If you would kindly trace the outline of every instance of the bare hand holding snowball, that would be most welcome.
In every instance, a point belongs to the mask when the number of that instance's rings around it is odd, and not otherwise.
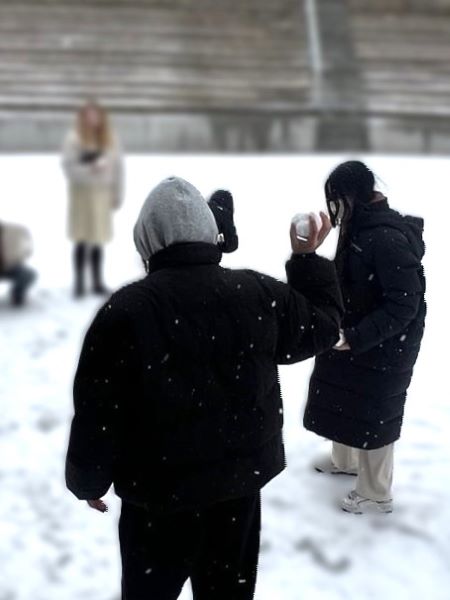
[[[320,220],[314,213],[308,214],[309,224],[309,228],[305,227],[304,220],[300,219],[300,215],[296,215],[291,224],[290,234],[292,250],[294,254],[306,254],[315,252],[317,248],[321,245],[329,233],[332,227],[329,217],[323,212],[320,212]],[[307,233],[307,236],[301,235],[298,233]]]

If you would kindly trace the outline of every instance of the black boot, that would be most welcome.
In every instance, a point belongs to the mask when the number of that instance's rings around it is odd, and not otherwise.
[[[92,248],[91,257],[92,274],[93,282],[93,293],[101,295],[108,295],[110,292],[105,286],[103,282],[102,270],[103,264],[103,249],[99,246],[95,246]]]
[[[74,267],[75,280],[74,289],[74,297],[79,298],[85,295],[85,273],[86,251],[86,244],[82,243],[78,243],[75,245],[73,257]]]

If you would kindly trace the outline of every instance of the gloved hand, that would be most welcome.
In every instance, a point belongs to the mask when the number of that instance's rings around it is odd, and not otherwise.
[[[214,204],[220,209],[228,211],[234,214],[234,206],[232,194],[226,190],[216,190],[212,195],[209,201],[210,204]]]

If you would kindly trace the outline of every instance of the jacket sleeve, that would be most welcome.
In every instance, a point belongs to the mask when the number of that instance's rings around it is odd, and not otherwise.
[[[373,253],[374,267],[375,274],[382,289],[382,299],[379,307],[365,317],[355,326],[345,330],[344,334],[352,352],[358,354],[365,352],[402,331],[416,317],[423,291],[419,273],[421,267],[419,258],[415,255],[406,236],[399,231],[390,228],[385,230],[383,237],[374,241]]]
[[[335,268],[333,262],[314,254],[308,255],[293,255],[286,265],[287,285],[273,280],[270,291],[272,306],[277,311],[278,333],[276,359],[278,364],[291,364],[311,357],[321,353],[333,346],[339,340],[339,329],[343,311],[342,299]]]
[[[112,174],[113,200],[112,205],[115,210],[119,209],[122,206],[124,198],[125,178],[125,171],[122,147],[116,138],[114,147],[112,161],[113,161],[112,168]]]
[[[76,134],[74,131],[70,131],[64,140],[62,151],[62,168],[68,180],[74,183],[84,183],[92,181],[92,177],[90,165],[81,163],[79,157],[80,151],[80,147],[78,143]]]
[[[73,392],[75,414],[72,421],[65,470],[67,488],[79,499],[96,499],[104,495],[112,484],[115,460],[118,454],[118,445],[119,425],[124,413],[124,402],[130,395],[130,383],[135,377],[133,370],[136,366],[136,349],[126,313],[108,303],[100,311],[86,334],[75,378]]]
[[[214,215],[219,232],[223,235],[224,241],[218,244],[223,253],[230,253],[235,251],[238,247],[239,240],[234,222],[233,209],[225,202],[220,203],[214,200],[210,200],[209,206]]]

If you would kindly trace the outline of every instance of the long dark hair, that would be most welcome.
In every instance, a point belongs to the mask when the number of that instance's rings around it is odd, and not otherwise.
[[[341,217],[342,221],[347,221],[351,218],[355,205],[360,204],[369,204],[373,198],[375,182],[375,178],[374,174],[363,162],[354,160],[342,163],[333,170],[327,179],[324,186],[326,199],[331,218],[336,211],[333,208],[333,204],[343,203],[344,207]]]
[[[343,276],[346,250],[350,241],[352,216],[358,208],[369,204],[373,199],[375,183],[374,173],[361,161],[352,160],[340,164],[333,170],[327,179],[324,186],[327,205],[331,221],[333,226],[341,225],[335,261],[338,271]]]

